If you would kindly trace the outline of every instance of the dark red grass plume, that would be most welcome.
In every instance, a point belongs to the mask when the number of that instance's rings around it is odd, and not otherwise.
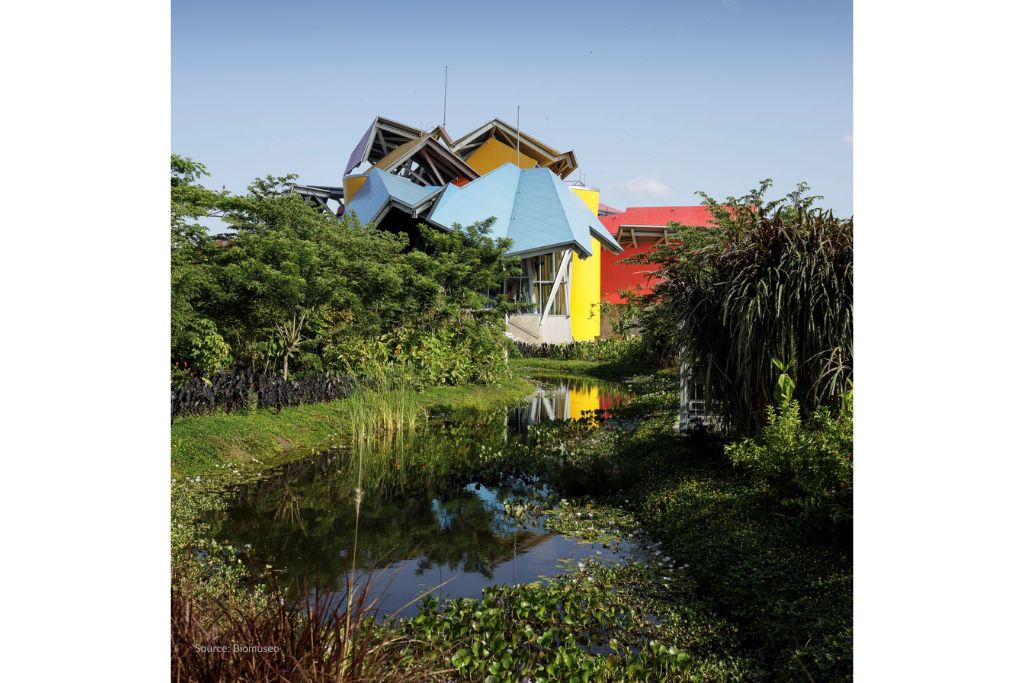
[[[398,670],[399,652],[404,642],[373,626],[377,603],[367,600],[369,581],[354,591],[350,612],[347,599],[339,599],[337,592],[315,590],[297,604],[288,600],[276,584],[270,585],[266,602],[248,598],[212,596],[180,581],[171,588],[171,680],[177,682],[254,682],[279,681],[293,683],[336,681],[340,683],[425,680],[429,675],[424,671]]]

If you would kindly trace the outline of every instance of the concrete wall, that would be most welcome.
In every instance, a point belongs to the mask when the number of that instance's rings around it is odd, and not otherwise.
[[[573,341],[570,318],[566,316],[549,315],[541,324],[539,314],[520,314],[509,316],[506,328],[506,335],[515,340],[533,344],[545,343],[550,344],[559,344]]]

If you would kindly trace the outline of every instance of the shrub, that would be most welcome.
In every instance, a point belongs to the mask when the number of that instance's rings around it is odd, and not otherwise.
[[[357,337],[340,341],[325,350],[325,363],[339,373],[350,374],[369,386],[384,386],[397,382],[414,387],[461,384],[465,382],[490,383],[508,375],[504,334],[494,322],[469,320],[460,325],[431,332],[405,327],[371,338]]]
[[[199,181],[209,173],[202,164],[174,155],[171,166],[171,342],[172,362],[188,363],[200,376],[243,364],[264,375],[316,374],[331,371],[378,380],[396,375],[418,385],[493,381],[505,372],[504,315],[522,307],[497,296],[507,277],[521,270],[521,259],[507,255],[511,240],[490,238],[492,219],[447,232],[420,226],[409,235],[360,224],[353,215],[338,219],[309,205],[293,192],[294,175],[256,179],[243,196],[207,189]],[[201,218],[216,213],[227,223],[231,232],[212,238],[202,226]]]
[[[567,360],[608,361],[640,360],[646,358],[645,346],[641,338],[628,338],[626,339],[604,339],[593,341],[584,341],[559,344],[533,344],[516,341],[516,347],[522,356],[528,358],[547,358]]]
[[[725,451],[732,463],[763,479],[779,496],[783,505],[794,508],[812,521],[847,525],[852,521],[853,477],[852,397],[834,418],[826,408],[819,408],[810,419],[802,419],[797,400],[784,400],[776,407],[769,407],[765,426],[758,438],[749,438],[726,446]]]
[[[229,365],[231,361],[231,350],[229,346],[218,332],[214,323],[210,320],[202,319],[196,322],[191,348],[192,357],[196,359],[200,370],[204,372],[217,372]]]

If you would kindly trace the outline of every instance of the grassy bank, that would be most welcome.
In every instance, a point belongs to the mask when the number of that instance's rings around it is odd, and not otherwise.
[[[567,360],[544,358],[519,358],[509,361],[515,371],[521,374],[540,373],[552,377],[588,377],[608,381],[624,381],[635,376],[654,372],[657,368],[649,363],[630,360],[626,361],[607,361]]]
[[[235,479],[243,479],[265,469],[303,457],[340,444],[350,428],[352,402],[361,399],[354,397],[337,401],[283,408],[279,415],[268,409],[235,414],[219,413],[178,418],[172,423],[171,474],[180,477],[210,476],[229,471]],[[421,408],[479,408],[517,400],[530,392],[533,386],[517,376],[491,385],[467,385],[433,387],[420,391],[408,391],[409,399]]]

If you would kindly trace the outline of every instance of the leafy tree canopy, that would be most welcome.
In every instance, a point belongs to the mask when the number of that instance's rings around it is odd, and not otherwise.
[[[244,196],[210,190],[199,183],[208,171],[201,163],[172,154],[171,172],[172,228],[172,358],[201,365],[211,349],[230,348],[230,359],[220,353],[218,364],[230,362],[287,375],[294,359],[302,359],[300,369],[323,370],[323,349],[344,349],[352,339],[371,339],[409,325],[426,334],[498,325],[507,305],[497,296],[506,277],[518,268],[518,259],[507,257],[508,240],[492,240],[487,233],[489,222],[447,233],[422,226],[427,252],[411,249],[408,235],[388,232],[346,216],[340,220],[309,204],[292,191],[296,175],[270,176],[253,180]],[[230,227],[227,233],[211,238],[199,220],[205,216],[217,216]],[[212,370],[208,361],[199,371]],[[492,330],[484,336],[496,341]]]

